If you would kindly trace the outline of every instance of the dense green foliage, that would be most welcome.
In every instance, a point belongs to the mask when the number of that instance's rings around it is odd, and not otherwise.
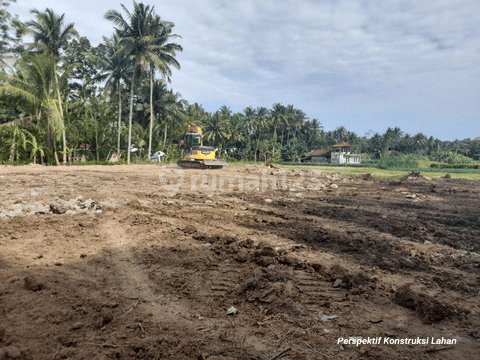
[[[432,168],[451,169],[479,169],[480,165],[478,163],[476,164],[454,164],[441,163],[437,164],[431,164],[430,167]]]
[[[404,168],[411,169],[418,169],[418,163],[416,157],[412,155],[406,155],[396,156],[388,155],[381,158],[376,166],[381,169],[394,169],[399,168],[406,169]]]
[[[170,87],[172,74],[171,67],[180,68],[176,54],[184,49],[173,41],[180,36],[173,33],[174,23],[161,18],[152,6],[134,2],[132,12],[122,5],[122,12],[109,9],[104,18],[111,21],[115,31],[96,47],[75,31],[75,25],[51,9],[32,10],[33,19],[24,24],[7,12],[9,0],[0,0],[0,54],[3,66],[0,81],[0,125],[0,158],[1,162],[29,162],[38,161],[47,164],[56,164],[56,153],[63,156],[64,163],[69,156],[82,156],[99,164],[114,152],[122,152],[121,162],[149,158],[150,153],[161,150],[165,152],[165,162],[174,162],[182,157],[176,145],[182,137],[189,121],[203,127],[205,144],[218,148],[217,157],[233,161],[256,161],[295,164],[312,149],[321,149],[342,141],[352,144],[351,152],[362,155],[362,166],[373,166],[386,169],[417,169],[420,155],[431,161],[438,161],[438,168],[465,166],[474,168],[473,157],[480,154],[480,138],[449,141],[442,141],[419,133],[415,135],[405,134],[398,127],[388,128],[384,134],[372,133],[360,136],[342,126],[327,132],[318,119],[310,119],[305,112],[291,104],[273,103],[270,108],[247,106],[242,112],[234,113],[224,105],[214,112],[206,112],[201,104],[188,102]],[[35,44],[23,44],[21,36],[28,32],[34,37]]]
[[[306,166],[311,167],[309,166],[320,167],[324,166],[327,167],[356,167],[360,168],[377,167],[378,161],[369,161],[367,162],[363,162],[360,164],[337,164],[325,163],[321,164],[319,163],[312,163],[308,162],[299,164],[298,162],[282,162],[279,164],[283,165],[302,166]]]

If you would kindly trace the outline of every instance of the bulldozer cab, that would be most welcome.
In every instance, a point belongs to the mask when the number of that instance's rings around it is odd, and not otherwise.
[[[202,143],[201,134],[197,133],[187,133],[185,136],[185,153],[191,153],[191,150],[197,147],[201,147]]]

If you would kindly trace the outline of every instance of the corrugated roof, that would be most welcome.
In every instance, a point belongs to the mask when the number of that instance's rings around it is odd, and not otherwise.
[[[307,155],[308,156],[326,156],[330,154],[332,150],[333,149],[313,149],[315,150],[311,150]]]
[[[339,142],[338,144],[332,145],[330,146],[333,147],[353,147],[353,145],[351,145],[343,141]]]

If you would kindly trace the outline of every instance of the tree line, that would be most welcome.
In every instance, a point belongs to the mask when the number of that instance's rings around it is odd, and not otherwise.
[[[92,46],[89,39],[79,34],[72,23],[66,23],[65,14],[60,15],[48,8],[43,11],[32,9],[33,20],[23,23],[8,11],[8,4],[16,0],[3,0],[0,4],[0,66],[0,160],[40,159],[57,164],[68,161],[69,156],[85,155],[88,159],[103,160],[113,152],[121,152],[129,164],[132,155],[149,158],[153,151],[159,150],[178,155],[176,144],[181,138],[189,122],[195,123],[203,128],[206,143],[222,150],[224,155],[243,160],[296,161],[313,149],[327,147],[343,140],[354,145],[353,152],[379,157],[386,153],[434,155],[440,158],[460,155],[472,157],[480,152],[480,139],[469,140],[443,141],[420,133],[415,135],[404,134],[398,127],[388,128],[384,134],[370,133],[360,136],[342,126],[326,132],[318,119],[310,119],[306,113],[292,105],[274,104],[270,107],[246,107],[243,111],[234,113],[226,105],[213,112],[206,112],[201,104],[189,102],[171,88],[172,68],[181,69],[176,55],[184,49],[174,41],[181,37],[174,33],[174,23],[163,19],[155,11],[154,6],[133,2],[133,11],[122,5],[120,11],[113,9],[106,12],[103,17],[113,24],[113,33],[96,46]],[[33,38],[34,43],[23,43],[23,37],[29,33]]]

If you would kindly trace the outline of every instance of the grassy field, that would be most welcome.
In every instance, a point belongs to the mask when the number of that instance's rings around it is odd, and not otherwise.
[[[375,177],[388,178],[402,178],[410,172],[408,171],[384,170],[373,168],[353,168],[331,167],[323,167],[301,166],[279,165],[278,168],[285,168],[291,170],[295,169],[298,170],[320,170],[324,173],[333,173],[337,172],[341,175],[359,175],[368,173]],[[480,173],[450,173],[452,179],[465,179],[480,180]],[[433,178],[446,176],[445,175],[450,172],[446,171],[441,171],[437,172],[426,172],[422,175]],[[422,173],[422,169],[418,169],[419,172]]]

